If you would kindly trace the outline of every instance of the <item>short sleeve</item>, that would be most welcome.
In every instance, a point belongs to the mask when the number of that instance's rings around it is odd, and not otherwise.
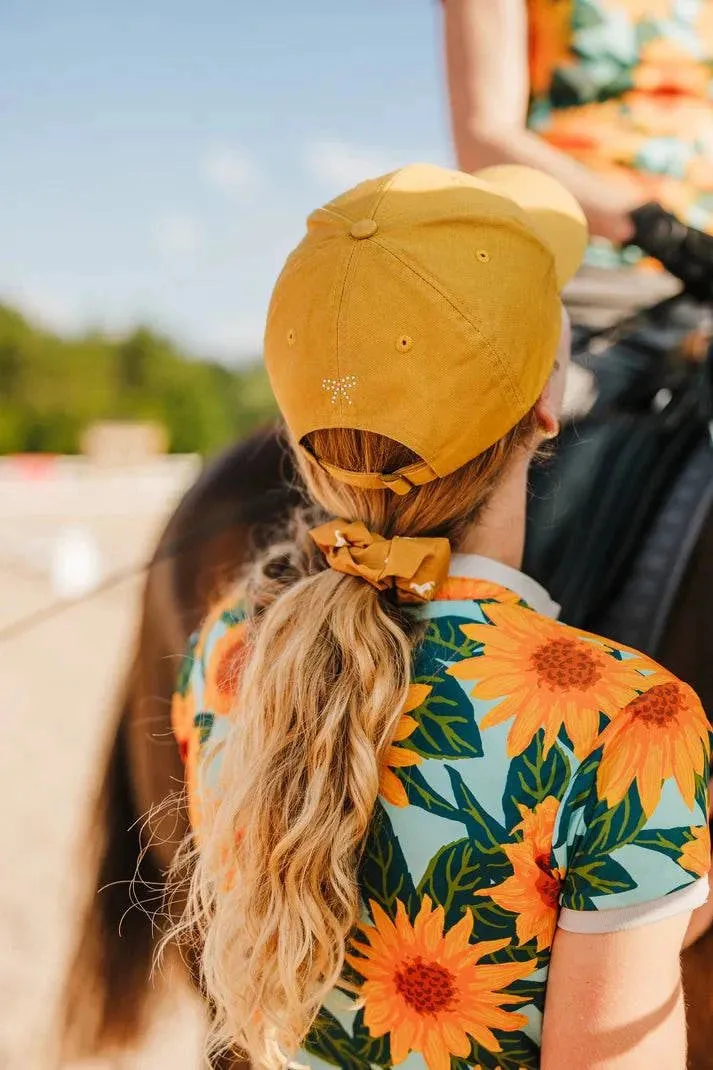
[[[607,932],[642,924],[694,909],[707,899],[711,849],[708,822],[708,789],[710,746],[709,726],[699,700],[691,688],[659,669],[646,678],[647,689],[630,702],[602,731],[595,750],[576,769],[561,804],[554,844],[555,857],[564,874],[559,926],[573,932]]]
[[[241,668],[245,653],[246,614],[240,600],[234,594],[215,606],[199,630],[192,635],[182,661],[172,702],[172,727],[184,765],[188,809],[192,828],[197,832],[213,793],[219,770],[219,755],[230,723],[229,718],[237,693]]]

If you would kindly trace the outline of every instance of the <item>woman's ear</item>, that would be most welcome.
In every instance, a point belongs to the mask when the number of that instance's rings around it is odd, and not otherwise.
[[[560,431],[559,414],[559,406],[555,404],[550,379],[543,390],[534,407],[539,427],[543,438],[550,439],[556,438]]]
[[[536,416],[544,438],[550,439],[556,437],[559,432],[559,424],[565,388],[567,369],[569,364],[571,344],[571,329],[568,315],[563,307],[562,312],[562,325],[559,345],[553,369],[534,407]]]

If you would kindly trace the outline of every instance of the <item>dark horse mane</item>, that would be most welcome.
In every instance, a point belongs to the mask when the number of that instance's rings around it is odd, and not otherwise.
[[[192,633],[217,595],[301,498],[294,471],[275,430],[269,429],[233,446],[209,466],[179,504],[164,531],[146,579],[138,637],[115,717],[115,732],[97,788],[87,837],[82,844],[84,864],[92,869],[93,889],[102,891],[88,903],[65,993],[62,1028],[64,1049],[75,1058],[129,1045],[141,1039],[154,993],[150,978],[157,933],[155,914],[175,850],[188,828],[179,802],[183,771],[170,729],[170,703],[178,662]],[[677,598],[658,659],[696,688],[708,710],[713,709],[713,667],[710,651],[709,605],[701,593],[713,591],[713,516],[709,516]],[[700,1069],[713,1065],[707,1042],[713,937],[710,931],[684,954],[684,979],[689,1007],[690,1066]],[[156,819],[145,824],[140,818],[167,798],[177,799],[176,805],[164,806]]]
[[[59,1027],[68,1058],[78,1058],[128,1046],[141,1037],[156,991],[150,977],[158,933],[157,913],[161,910],[166,873],[188,828],[180,798],[184,772],[170,729],[170,705],[178,664],[189,638],[221,590],[230,582],[301,498],[289,456],[274,428],[267,428],[234,445],[210,463],[179,504],[162,533],[146,577],[135,645],[114,714],[115,730],[94,793],[94,800],[82,841],[82,866],[92,874],[93,894],[86,906],[65,990]],[[159,805],[160,812],[146,818]]]

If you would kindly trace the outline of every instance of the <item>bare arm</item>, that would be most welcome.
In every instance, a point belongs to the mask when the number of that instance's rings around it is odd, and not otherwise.
[[[686,1063],[686,1023],[680,976],[679,953],[690,915],[686,914],[618,933],[585,935],[558,930],[554,943],[548,980],[543,1029],[541,1070],[641,1070],[684,1070]]]
[[[453,132],[459,166],[467,172],[500,163],[519,163],[549,172],[571,191],[583,207],[593,233],[619,243],[631,239],[634,230],[627,214],[642,200],[633,190],[622,190],[618,185],[596,174],[550,145],[526,127],[529,86],[527,54],[527,19],[526,0],[444,0],[446,60]]]

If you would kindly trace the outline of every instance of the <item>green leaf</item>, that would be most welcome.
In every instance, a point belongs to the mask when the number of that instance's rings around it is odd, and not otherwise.
[[[355,1044],[359,1054],[366,1062],[384,1067],[391,1067],[390,1037],[388,1033],[381,1037],[372,1037],[364,1021],[364,1012],[361,1008],[356,1015],[353,1030]]]
[[[677,861],[684,845],[693,840],[692,830],[688,828],[670,828],[666,829],[642,829],[634,841],[636,845],[657,851]]]
[[[503,799],[504,813],[508,827],[512,828],[522,820],[518,806],[524,806],[531,810],[549,796],[561,799],[568,785],[570,776],[569,763],[557,744],[553,745],[547,755],[544,754],[544,732],[539,730],[527,748],[510,762]]]
[[[549,965],[551,954],[551,947],[546,947],[541,950],[537,950],[537,942],[535,937],[523,944],[516,943],[515,923],[517,915],[511,913],[512,925],[512,933],[511,942],[500,949],[482,958],[482,964],[523,963],[529,963],[531,974]]]
[[[408,738],[407,747],[426,758],[456,760],[483,756],[483,752],[480,734],[476,722],[472,702],[456,679],[446,675],[423,676],[419,674],[415,682],[432,686],[432,690],[422,704],[410,714],[418,723],[418,727]]]
[[[458,810],[468,829],[469,836],[482,854],[488,859],[488,864],[509,865],[502,846],[509,841],[508,832],[479,803],[456,769],[446,766]]]
[[[210,736],[215,720],[215,714],[208,712],[199,712],[194,717],[194,725],[199,731],[199,743],[202,745],[206,743]]]
[[[515,944],[516,932],[515,926],[516,920],[516,914],[505,910],[487,897],[476,897],[470,907],[474,917],[474,930],[478,935],[478,939],[490,940],[507,939],[511,941],[510,945],[497,953],[501,961],[505,958],[511,961],[518,961],[522,958],[530,958],[532,953],[530,949],[522,955],[522,949]]]
[[[568,894],[564,904],[570,909],[578,911],[586,911],[596,909],[593,898],[587,894],[580,888]]]
[[[449,928],[458,922],[463,916],[464,911],[475,902],[474,893],[479,889],[488,886],[489,882],[484,871],[483,860],[475,844],[469,839],[461,839],[441,848],[431,861],[418,887],[420,897],[429,896],[434,904],[443,906],[445,914],[445,927]],[[479,929],[479,938],[486,939],[485,935]],[[488,935],[487,939],[495,938]]]
[[[247,615],[244,607],[241,602],[224,611],[221,615],[220,620],[229,627],[231,627],[246,620]]]
[[[546,980],[543,979],[537,980],[530,978],[525,978],[513,981],[508,987],[508,992],[523,997],[524,1005],[532,1004],[541,1011],[544,1009],[546,986]],[[537,964],[533,962],[533,974],[538,968]]]
[[[471,619],[457,616],[446,616],[430,620],[425,633],[423,645],[421,651],[421,656],[431,655],[441,663],[448,663],[458,660],[478,655],[482,650],[482,644],[469,639],[461,630],[461,626],[474,623]],[[429,668],[425,671],[433,672],[433,668]]]
[[[467,1065],[479,1064],[485,1070],[537,1070],[540,1066],[540,1047],[522,1031],[506,1032],[499,1030],[494,1031],[501,1048],[500,1052],[495,1053],[489,1051],[473,1040],[471,1052]]]
[[[571,825],[579,810],[596,800],[596,777],[602,750],[599,749],[583,761],[575,772],[571,781],[567,797],[560,809],[559,832],[554,846],[559,847],[566,843]]]
[[[646,817],[641,807],[637,790],[632,786],[622,801],[611,809],[604,801],[600,801],[587,823],[587,828],[584,834],[584,850],[588,858],[595,858],[609,855],[618,848],[634,842],[646,822]]]
[[[704,764],[703,775],[695,774],[695,801],[704,816],[708,814],[708,788],[711,771],[710,763],[707,758]]]
[[[417,766],[413,766],[394,770],[404,786],[410,805],[416,806],[428,812],[450,820],[463,820],[463,815],[460,810],[455,807],[441,796],[427,782]]]
[[[418,896],[401,848],[389,818],[381,803],[377,802],[376,808],[361,864],[359,880],[363,898],[368,906],[372,900],[382,907],[390,917],[395,917],[397,900],[403,902],[410,919],[414,920],[419,908]]]
[[[635,889],[638,885],[625,868],[609,856],[587,859],[568,868],[565,884],[563,904],[573,909],[572,897],[579,895],[588,900],[595,896],[614,894]]]
[[[597,5],[586,3],[578,3],[572,13],[572,30],[576,33],[586,30],[600,27],[604,24],[605,20],[603,12],[599,10]]]
[[[369,1070],[369,1063],[359,1053],[358,1044],[344,1029],[336,1018],[327,1009],[322,1008],[304,1044],[307,1051],[333,1065],[351,1070]]]
[[[189,637],[187,649],[181,660],[175,690],[182,698],[189,692],[191,675],[195,662],[195,652],[199,638],[199,633],[197,630]]]

